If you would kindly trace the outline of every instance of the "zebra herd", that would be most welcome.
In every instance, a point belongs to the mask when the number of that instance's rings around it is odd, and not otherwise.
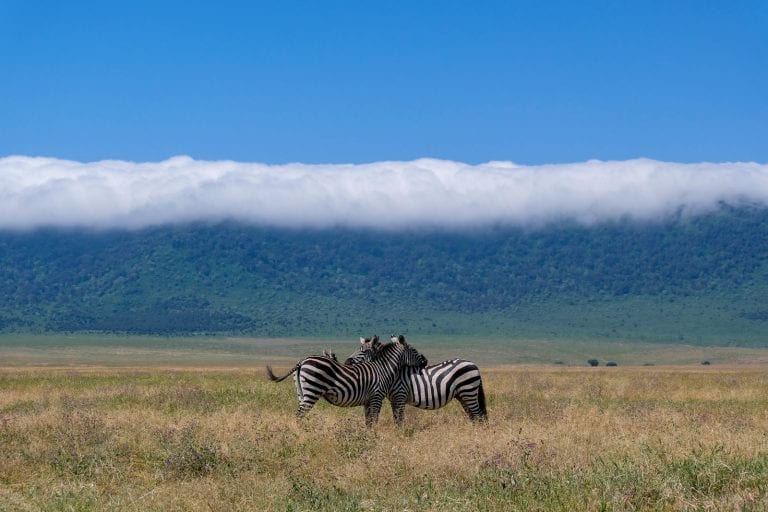
[[[460,359],[455,359],[428,366],[427,358],[406,342],[404,336],[392,336],[389,343],[381,343],[377,335],[372,338],[360,338],[360,346],[341,364],[333,353],[324,352],[322,356],[309,356],[299,361],[289,373],[281,377],[276,377],[268,365],[267,374],[271,381],[281,382],[293,374],[299,400],[298,417],[304,416],[322,396],[332,404],[343,407],[364,406],[366,425],[370,427],[377,421],[385,396],[390,402],[395,423],[399,425],[403,420],[406,404],[423,409],[439,409],[455,398],[460,402],[465,412],[472,421],[487,422],[487,413],[483,387],[479,369],[473,362]]]

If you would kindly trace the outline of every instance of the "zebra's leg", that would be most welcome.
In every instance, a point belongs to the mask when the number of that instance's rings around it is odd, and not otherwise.
[[[301,418],[305,416],[312,408],[319,399],[319,396],[310,395],[306,395],[301,397],[299,406],[296,415],[297,418]]]
[[[476,414],[475,419],[478,421],[486,423],[488,422],[488,416],[486,403],[482,380],[481,380],[477,389],[477,393],[476,393],[478,413]]]
[[[393,393],[388,397],[390,401],[393,417],[394,422],[397,426],[402,425],[406,403],[406,391],[399,391],[394,393]]]
[[[487,412],[485,406],[484,394],[481,386],[474,391],[474,393],[457,395],[457,398],[461,404],[465,412],[471,421],[480,422],[487,422]]]
[[[465,396],[456,396],[457,400],[461,403],[462,408],[469,418],[469,419],[474,421],[478,412],[476,405],[474,400],[469,397]]]
[[[320,398],[320,394],[311,393],[307,393],[306,390],[299,397],[299,408],[296,412],[296,418],[303,418],[315,405]]]
[[[365,415],[366,427],[372,427],[376,423],[377,423],[381,408],[382,407],[383,397],[378,394],[373,396],[369,402],[365,406]]]

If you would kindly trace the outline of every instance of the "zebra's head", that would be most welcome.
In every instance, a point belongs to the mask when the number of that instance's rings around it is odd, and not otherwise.
[[[391,338],[391,343],[385,344],[380,343],[377,335],[372,338],[360,338],[360,345],[357,350],[350,355],[344,362],[345,365],[352,365],[372,361],[377,358],[381,351],[385,349],[390,350],[401,350],[403,355],[402,365],[411,367],[424,368],[428,363],[427,358],[407,343],[404,336],[393,336]]]
[[[403,348],[402,364],[405,366],[423,368],[427,366],[428,362],[427,358],[407,343],[403,335],[395,336],[391,336],[392,344],[396,344]]]
[[[324,349],[322,355],[324,357],[326,357],[338,363],[338,359],[336,355],[333,351],[329,349]]]
[[[378,337],[376,335],[371,338],[360,337],[360,345],[357,350],[350,355],[344,362],[345,365],[352,365],[372,360],[377,352],[382,347]]]

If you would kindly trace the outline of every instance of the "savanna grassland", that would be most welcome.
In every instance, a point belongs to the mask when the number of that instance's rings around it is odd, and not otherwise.
[[[387,408],[375,429],[365,430],[361,408],[343,409],[320,402],[302,422],[295,421],[296,398],[292,382],[267,382],[262,367],[218,368],[39,368],[7,367],[0,369],[0,510],[276,510],[768,510],[768,366],[738,365],[597,368],[536,365],[482,366],[491,422],[486,426],[469,424],[457,403],[438,411],[407,410],[405,426],[396,429]]]

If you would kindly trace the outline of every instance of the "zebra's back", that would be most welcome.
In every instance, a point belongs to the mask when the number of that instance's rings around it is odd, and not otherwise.
[[[309,396],[322,397],[334,405],[348,407],[364,405],[372,394],[382,385],[380,380],[373,370],[370,365],[344,366],[326,357],[312,356],[303,360],[295,376],[297,393],[300,400]]]

